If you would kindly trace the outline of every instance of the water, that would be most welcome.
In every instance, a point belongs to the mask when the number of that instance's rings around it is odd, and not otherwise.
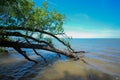
[[[87,52],[85,55],[85,57],[91,59],[95,59],[92,63],[92,61],[89,63],[94,64],[94,66],[98,67],[100,67],[98,68],[104,72],[108,72],[109,74],[113,74],[120,75],[120,69],[119,71],[120,67],[120,39],[75,39],[72,41],[72,45],[74,49],[79,50],[83,50]],[[98,63],[97,61],[98,59]]]
[[[74,39],[72,42],[71,40],[72,46],[75,50],[83,50],[87,52],[86,54],[86,58],[87,57],[98,59],[109,62],[111,62],[115,63],[120,64],[120,39]]]
[[[76,80],[108,80],[109,78],[113,79],[109,76],[113,76],[115,78],[112,80],[120,80],[120,39],[74,39],[70,41],[74,49],[79,51],[82,50],[86,51],[84,60],[85,59],[88,63],[89,64],[86,64],[79,60],[77,61],[70,60],[63,56],[60,58],[58,58],[58,57],[55,53],[38,50],[39,54],[40,53],[48,59],[46,60],[50,63],[49,64],[47,67],[46,65],[42,59],[38,56],[33,54],[33,52],[32,50],[24,49],[22,50],[26,51],[29,56],[34,59],[39,61],[40,62],[39,64],[35,64],[24,59],[24,57],[19,54],[15,54],[18,53],[12,50],[14,49],[9,49],[10,53],[9,55],[0,57],[0,80],[23,80],[59,80],[69,80],[67,79]],[[56,46],[60,48],[63,48],[63,46],[62,46],[55,41],[56,42]],[[77,54],[80,55],[82,54]],[[53,74],[50,74],[51,73]],[[91,74],[88,74],[89,73]],[[99,75],[96,75],[97,74]]]

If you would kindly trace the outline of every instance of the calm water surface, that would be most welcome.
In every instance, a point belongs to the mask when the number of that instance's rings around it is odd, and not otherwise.
[[[46,65],[42,59],[39,56],[33,55],[33,51],[32,50],[24,49],[30,57],[36,60],[40,61],[40,63],[39,64],[35,64],[24,59],[20,54],[15,54],[18,52],[16,52],[12,49],[8,49],[10,52],[10,54],[6,56],[1,56],[0,59],[0,80],[27,80],[65,80],[69,79],[74,80],[82,80],[82,77],[84,80],[101,80],[99,79],[107,80],[110,78],[106,74],[116,77],[112,80],[120,80],[120,39],[74,39],[72,40],[71,41],[72,47],[76,50],[82,50],[86,51],[86,53],[82,55],[85,55],[85,60],[90,64],[85,64],[79,60],[77,61],[70,60],[63,56],[60,59],[55,53],[44,51],[38,50],[42,55],[46,57],[48,62],[49,62],[49,65],[47,67]],[[62,48],[61,45],[56,42],[56,45],[60,48]],[[100,72],[105,73],[105,74],[98,73]],[[95,74],[99,74],[100,75],[95,75]],[[77,54],[80,55],[82,54]],[[96,72],[97,70],[98,72]],[[101,77],[102,75],[102,79]],[[88,74],[89,73],[91,74]],[[97,76],[97,79],[96,78]]]

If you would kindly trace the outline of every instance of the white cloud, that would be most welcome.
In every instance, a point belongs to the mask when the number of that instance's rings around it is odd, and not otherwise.
[[[78,30],[80,29],[75,29],[77,30],[70,30],[72,31],[67,30],[65,31],[68,36],[75,38],[120,38],[120,34],[119,36],[120,30],[104,29],[96,30],[82,29]]]
[[[89,15],[82,13],[80,14],[73,14],[73,16],[72,16],[70,21],[66,24],[64,26],[65,31],[68,36],[72,36],[74,38],[120,38],[120,29],[115,29],[119,26],[117,26],[112,23],[108,23],[102,22],[92,19],[91,18]]]

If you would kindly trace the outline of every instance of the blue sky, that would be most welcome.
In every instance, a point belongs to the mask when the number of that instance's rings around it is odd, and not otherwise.
[[[120,0],[48,0],[49,6],[52,8],[56,8],[57,11],[61,12],[61,13],[66,15],[66,19],[63,26],[67,35],[72,36],[74,38],[120,38]],[[41,3],[41,1],[39,0],[34,0],[37,6],[38,4],[38,7]],[[41,0],[43,1],[45,0]]]

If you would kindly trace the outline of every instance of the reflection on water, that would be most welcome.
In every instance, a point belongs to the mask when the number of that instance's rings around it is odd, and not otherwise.
[[[33,51],[24,49],[23,50],[27,52],[27,55],[33,59],[34,59],[40,62],[39,64],[35,64],[32,62],[27,61],[24,57],[19,54],[15,54],[18,53],[10,49],[10,54],[5,56],[1,56],[0,59],[0,80],[120,80],[120,41],[119,39],[115,39],[109,40],[110,39],[105,40],[101,40],[97,39],[98,40],[86,39],[76,39],[72,42],[72,47],[77,50],[84,50],[88,53],[83,54],[85,55],[85,60],[89,63],[87,64],[83,63],[81,60],[75,61],[67,59],[64,55],[60,58],[54,53],[47,52],[38,50],[42,55],[46,57],[46,58],[49,63],[49,64],[47,67],[46,65],[42,59],[38,56],[34,55]],[[61,46],[60,44],[59,46]]]
[[[35,58],[35,56],[31,55],[33,58],[39,60],[40,62],[39,64],[35,64],[26,60],[23,58],[22,60],[21,56],[19,60],[19,58],[12,57],[15,56],[19,55],[17,54],[13,54],[11,55],[13,56],[8,57],[7,59],[2,57],[1,59],[0,68],[0,80],[14,80],[12,79],[19,80],[17,79],[24,80],[28,79],[33,80],[31,79],[36,80],[119,80],[120,78],[119,74],[120,74],[119,68],[120,64],[111,63],[102,61],[98,59],[87,58],[83,58],[89,63],[87,64],[83,63],[81,60],[75,61],[66,59],[63,55],[62,57],[58,59],[58,56],[54,54],[51,54],[51,56],[47,56],[47,60],[49,63],[49,65],[47,67],[42,59],[38,57]],[[54,64],[51,63],[55,62],[54,63]],[[65,59],[67,60],[64,60]]]
[[[38,56],[35,55],[31,53],[29,53],[29,57],[36,60],[40,62],[39,64],[35,64],[32,62],[28,61],[25,59],[24,58],[24,57],[20,55],[15,53],[11,53],[11,54],[5,56],[1,56],[0,61],[1,61],[0,64],[0,80],[13,80],[13,79],[17,80],[23,78],[29,78],[33,79],[30,77],[35,76],[41,71],[45,69],[44,68],[46,65],[42,59]],[[58,59],[58,56],[54,53],[52,53],[48,56],[47,57],[48,54],[49,53],[44,51],[43,54],[47,59],[47,61],[51,64]]]

